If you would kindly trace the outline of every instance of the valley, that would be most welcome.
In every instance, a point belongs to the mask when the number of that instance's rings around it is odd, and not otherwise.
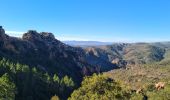
[[[1,93],[0,97],[4,97],[10,100],[14,99],[19,100],[27,99],[32,100],[46,100],[50,98],[59,98],[62,100],[67,100],[65,99],[73,100],[77,99],[81,100],[85,100],[91,98],[105,100],[109,99],[113,100],[117,99],[132,100],[139,99],[137,100],[142,100],[147,97],[150,100],[155,99],[159,93],[159,98],[169,98],[170,80],[170,42],[144,43],[116,43],[104,45],[77,45],[65,44],[55,38],[53,34],[49,32],[38,32],[34,30],[29,30],[26,34],[25,32],[21,38],[12,37],[6,34],[4,29],[0,26],[0,76],[1,86],[6,86],[1,88],[0,93]],[[158,90],[154,87],[155,83],[164,82],[165,84],[164,89]],[[7,92],[3,91],[7,88]],[[140,93],[136,92],[140,89]],[[118,90],[118,93],[114,92]],[[98,93],[95,95],[91,94]]]

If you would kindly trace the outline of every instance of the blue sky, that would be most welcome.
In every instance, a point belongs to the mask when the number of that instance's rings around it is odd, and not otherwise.
[[[33,29],[39,31],[37,32],[46,31],[51,32],[55,34],[56,38],[60,40],[85,40],[117,42],[141,42],[170,41],[170,0],[0,0],[0,24],[4,27],[8,34],[15,36],[21,36],[22,33],[28,31],[26,30]]]

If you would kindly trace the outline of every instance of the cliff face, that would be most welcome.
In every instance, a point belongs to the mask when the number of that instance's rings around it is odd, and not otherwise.
[[[91,74],[95,72],[100,72],[100,68],[87,62],[85,52],[80,48],[75,48],[67,45],[63,43],[56,39],[55,38],[53,34],[48,32],[43,32],[39,33],[33,30],[31,30],[26,33],[21,37],[23,38],[17,38],[11,37],[5,34],[5,30],[1,27],[0,28],[0,55],[1,59],[3,57],[18,62],[32,66],[35,66],[42,70],[47,71],[51,73],[56,73],[60,76],[67,75],[71,76],[74,80],[79,80],[82,76]]]

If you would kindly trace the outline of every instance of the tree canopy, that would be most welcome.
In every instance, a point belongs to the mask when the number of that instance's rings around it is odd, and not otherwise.
[[[114,100],[118,99],[125,100],[130,98],[130,94],[129,91],[127,91],[120,86],[120,84],[109,78],[103,75],[97,75],[95,74],[92,76],[85,77],[80,88],[74,91],[69,99],[70,100]]]
[[[50,72],[50,74],[46,71],[39,69],[37,68],[39,67],[33,67],[26,65],[21,64],[19,63],[15,63],[11,61],[5,59],[1,59],[0,62],[0,99],[15,100],[13,99],[20,100],[26,100],[24,99],[33,100],[48,100],[53,96],[56,94],[59,98],[64,99],[64,100],[68,98],[74,89],[75,88],[75,84],[73,80],[68,76],[67,75],[60,77],[56,74],[58,73],[51,74]]]

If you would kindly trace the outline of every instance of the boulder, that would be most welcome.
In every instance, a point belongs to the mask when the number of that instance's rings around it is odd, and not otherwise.
[[[159,82],[155,84],[155,87],[157,90],[164,89],[165,85],[165,82]]]
[[[143,93],[143,89],[141,88],[140,88],[136,90],[137,95],[138,94]]]

